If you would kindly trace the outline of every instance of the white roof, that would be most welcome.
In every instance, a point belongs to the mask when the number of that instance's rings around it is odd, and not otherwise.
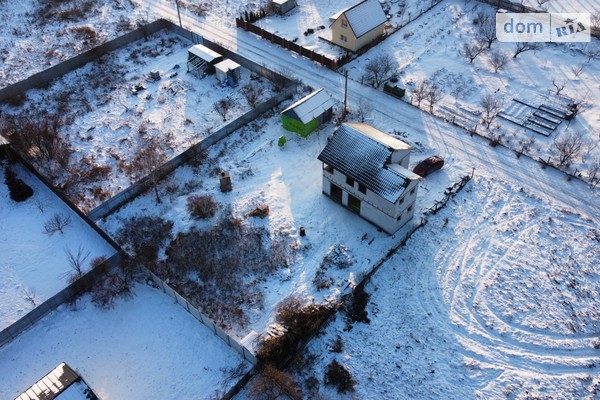
[[[282,5],[290,1],[291,0],[272,0],[273,3],[278,5]]]
[[[216,64],[215,65],[215,69],[218,70],[225,72],[229,70],[234,70],[240,67],[240,65],[232,60],[228,59],[226,59]]]
[[[321,88],[296,102],[281,112],[282,114],[293,110],[299,120],[304,124],[308,123],[318,116],[322,114],[334,105],[334,103],[328,92]]]
[[[188,52],[198,57],[199,57],[208,62],[211,62],[218,58],[222,56],[218,53],[202,45],[198,44],[188,49]]]
[[[66,364],[62,363],[32,386],[15,400],[51,400],[57,398],[69,388],[69,387],[80,379],[79,375]],[[72,392],[65,396],[65,399],[71,399],[68,396],[75,393],[75,391],[70,391]]]
[[[412,150],[412,147],[408,144],[390,135],[375,128],[370,125],[363,123],[345,123],[349,126],[383,144],[394,150]]]
[[[341,14],[345,15],[352,30],[357,38],[362,36],[377,27],[387,22],[387,18],[378,0],[366,0],[358,4],[337,14],[331,18],[337,19]]]

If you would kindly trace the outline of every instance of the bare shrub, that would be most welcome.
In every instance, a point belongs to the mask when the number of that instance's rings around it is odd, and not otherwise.
[[[190,214],[193,218],[200,219],[206,219],[214,216],[218,208],[218,204],[215,201],[211,195],[192,195],[187,198],[187,209]]]
[[[158,185],[160,178],[156,170],[164,164],[167,158],[166,153],[162,150],[158,141],[154,139],[150,139],[143,145],[138,148],[128,169],[139,180],[143,178],[147,178],[146,182],[150,188],[154,189],[157,204],[161,202],[161,200],[158,189]]]
[[[554,78],[552,80],[552,85],[554,86],[556,95],[560,95],[560,94],[565,87],[566,83],[566,81],[559,81],[558,79]]]
[[[500,102],[497,95],[491,94],[484,94],[480,102],[480,105],[483,111],[483,123],[486,124],[486,127],[489,128],[493,121],[500,111]]]
[[[233,102],[231,99],[225,98],[227,99],[221,99],[217,101],[217,102],[213,104],[213,108],[223,119],[224,123],[227,119],[227,115],[233,106]]]
[[[595,159],[597,160],[593,160],[590,164],[590,166],[588,169],[588,178],[592,187],[593,188],[597,187],[596,186],[600,181],[600,159]]]
[[[37,305],[37,296],[34,290],[30,288],[26,287],[22,288],[22,292],[25,299],[26,300],[35,308]]]
[[[426,96],[428,89],[428,83],[426,80],[420,79],[415,83],[415,87],[413,91],[413,97],[416,102],[417,100],[417,107],[420,107],[421,101],[426,98]]]
[[[429,109],[430,113],[434,113],[433,112],[434,105],[442,99],[444,95],[442,88],[437,84],[435,83],[431,83],[428,87],[426,94],[426,97],[429,103]]]
[[[385,53],[380,53],[372,58],[365,66],[365,76],[374,88],[378,88],[393,75],[397,68],[396,60],[389,54]]]
[[[364,283],[361,283],[354,288],[352,292],[352,296],[349,297],[347,303],[346,301],[345,307],[348,319],[348,328],[351,328],[351,324],[354,322],[360,322],[370,324],[370,320],[366,308],[370,298],[370,294],[365,290]]]
[[[71,216],[62,214],[56,212],[50,219],[45,222],[43,230],[43,233],[50,235],[52,235],[57,232],[64,234],[64,230],[71,224]]]
[[[499,50],[495,50],[490,53],[489,61],[495,73],[496,73],[500,70],[502,70],[509,60],[509,58],[508,54],[503,51]]]
[[[541,47],[540,43],[534,42],[516,42],[515,45],[515,50],[513,54],[513,58],[517,58],[518,55],[524,52],[531,51],[535,51],[541,49]]]
[[[372,114],[373,110],[373,105],[368,101],[364,99],[366,98],[361,97],[355,112],[360,122],[365,122],[366,119]]]
[[[253,217],[264,218],[268,216],[269,214],[269,207],[267,203],[261,202],[248,214],[248,216]]]
[[[87,48],[95,47],[98,43],[98,36],[95,30],[88,26],[78,26],[70,29],[74,34],[75,38],[78,40]]]
[[[81,244],[78,248],[77,253],[73,253],[70,249],[65,250],[70,270],[64,274],[63,274],[62,278],[66,278],[69,284],[73,283],[80,279],[84,274],[84,267],[83,265],[86,259],[89,257],[90,253],[89,251],[85,252]]]
[[[282,301],[276,310],[275,321],[283,327],[282,333],[275,335],[270,335],[263,338],[258,351],[257,356],[260,363],[278,365],[294,354],[297,349],[299,344],[309,338],[318,331],[324,322],[334,313],[337,308],[337,303],[326,303],[318,304],[311,300],[295,296],[290,296]]]
[[[463,47],[459,51],[459,55],[467,59],[471,64],[485,49],[483,44],[479,42],[475,41],[470,41],[472,42],[467,42],[463,43]]]
[[[581,134],[570,130],[562,135],[555,137],[553,145],[557,152],[556,155],[558,159],[559,166],[569,165],[572,160],[580,155],[583,148],[583,139]]]
[[[354,387],[356,383],[349,370],[344,366],[335,360],[334,360],[329,364],[327,365],[324,376],[324,380],[325,384],[330,385],[335,387],[338,393],[345,393],[354,391]]]
[[[242,88],[242,92],[244,96],[249,105],[253,108],[257,105],[261,98],[264,92],[264,88],[260,85],[255,83],[249,83]]]
[[[135,263],[127,260],[122,260],[117,269],[106,274],[94,287],[91,294],[92,302],[102,308],[113,308],[115,300],[119,298],[127,299],[132,297],[133,293],[131,289],[137,271]]]
[[[130,254],[134,257],[147,256],[149,252],[158,251],[158,248],[162,247],[172,234],[173,221],[169,221],[157,216],[150,216],[146,215],[133,217],[125,221],[115,236],[117,242]],[[151,259],[157,257],[148,257]]]
[[[292,375],[278,369],[273,364],[266,364],[260,371],[251,382],[249,389],[252,398],[259,400],[273,400],[281,398],[286,399],[302,399],[302,394],[300,391],[297,383]]]

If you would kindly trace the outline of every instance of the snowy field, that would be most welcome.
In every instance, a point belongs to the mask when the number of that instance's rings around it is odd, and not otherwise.
[[[9,344],[0,348],[0,399],[13,399],[63,361],[78,372],[94,392],[102,399],[179,399],[183,398],[208,399],[214,395],[228,390],[235,381],[230,379],[235,371],[246,372],[251,367],[239,355],[160,290],[141,284],[134,288],[134,297],[130,300],[117,300],[114,309],[103,310],[90,303],[87,296],[78,301],[76,311],[63,306],[47,316],[32,328]]]
[[[0,88],[17,82],[109,40],[113,39],[136,28],[138,23],[147,22],[147,16],[129,0],[86,0],[82,1],[70,0],[61,1],[51,0],[0,1],[0,17],[5,24],[0,34]]]
[[[60,78],[47,89],[28,91],[25,103],[21,107],[4,106],[3,111],[12,116],[16,122],[27,120],[36,121],[48,114],[60,116],[59,133],[70,145],[74,151],[67,175],[61,170],[47,168],[49,163],[39,162],[41,171],[65,188],[71,200],[84,210],[88,211],[127,187],[149,172],[136,169],[136,160],[141,151],[153,144],[162,158],[161,163],[178,154],[227,123],[251,109],[242,92],[244,86],[252,82],[263,90],[257,101],[263,101],[272,96],[272,85],[268,81],[253,75],[247,69],[242,69],[240,84],[234,88],[220,84],[213,74],[200,79],[186,72],[187,50],[193,43],[166,31],[159,31],[147,41],[140,40],[102,57],[101,62],[93,62]],[[231,105],[224,118],[213,109],[218,100],[230,100]],[[152,70],[158,70],[162,78],[155,82],[147,79]],[[132,88],[141,85],[145,88],[132,95]]]
[[[317,377],[322,383],[324,367],[334,359],[348,367],[357,382],[354,398],[372,399],[423,398],[516,398],[597,399],[599,389],[600,341],[600,254],[597,249],[600,235],[596,221],[582,218],[570,210],[560,209],[517,185],[489,178],[477,177],[443,211],[431,218],[428,224],[411,237],[406,246],[382,266],[365,289],[371,296],[367,309],[371,324],[355,323],[349,331],[342,315],[326,329],[326,334],[309,345],[305,358],[315,357],[315,369],[302,371],[298,376]],[[339,334],[343,343],[341,353],[334,353],[331,349]],[[337,396],[331,387],[322,386],[325,398]]]
[[[0,232],[0,277],[0,329],[6,328],[44,301],[51,297],[68,285],[68,276],[72,271],[67,256],[67,251],[76,256],[81,248],[82,254],[87,256],[83,263],[84,272],[89,269],[89,263],[95,258],[103,256],[107,258],[115,253],[114,249],[36,178],[20,165],[15,165],[14,169],[18,176],[31,186],[34,192],[33,196],[24,202],[17,203],[10,199],[8,189],[4,182],[4,163],[0,163],[0,218],[2,225]],[[62,234],[58,232],[51,234],[44,233],[44,225],[56,214],[63,216],[71,221]]]
[[[515,43],[494,42],[490,50],[480,55],[471,63],[459,53],[464,43],[475,40],[477,28],[474,24],[478,12],[495,13],[493,7],[481,3],[451,0],[443,2],[416,21],[411,23],[359,58],[346,66],[352,79],[363,82],[365,73],[365,67],[370,60],[381,55],[391,55],[397,64],[398,86],[408,88],[405,100],[410,101],[418,80],[428,80],[439,85],[443,96],[433,108],[433,113],[449,120],[454,119],[469,130],[477,125],[477,131],[489,137],[501,136],[501,142],[510,148],[517,151],[528,147],[527,154],[557,163],[557,152],[554,146],[554,140],[575,132],[582,135],[583,145],[579,155],[573,157],[569,171],[574,172],[576,168],[584,177],[589,176],[591,168],[600,162],[600,149],[598,145],[600,130],[600,84],[596,78],[600,73],[600,64],[597,57],[588,62],[588,54],[600,52],[600,41],[593,37],[591,43],[542,44],[542,49],[523,53],[514,58]],[[490,129],[486,132],[484,128],[481,101],[486,94],[498,99],[502,110],[510,109],[516,99],[535,104],[539,102],[551,105],[556,99],[554,81],[564,87],[560,94],[573,98],[579,105],[581,112],[571,121],[562,120],[557,129],[548,137],[498,117],[494,119]],[[508,56],[508,62],[504,68],[495,73],[490,63],[490,55],[498,50]],[[429,103],[424,99],[420,107],[429,111]],[[581,67],[580,73],[576,77],[574,71]],[[534,112],[531,108],[523,107],[529,112]]]

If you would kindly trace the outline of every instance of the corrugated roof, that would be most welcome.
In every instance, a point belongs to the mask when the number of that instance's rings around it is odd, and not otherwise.
[[[390,166],[385,164],[395,149],[361,132],[356,126],[366,124],[342,124],[334,133],[323,150],[317,158],[337,170],[364,185],[370,190],[388,201],[394,203],[400,198],[415,177],[413,173],[398,165]]]
[[[344,13],[352,30],[357,38],[358,38],[379,26],[387,22],[387,18],[378,0],[366,0],[346,10]]]
[[[301,99],[284,110],[281,113],[300,120],[305,125],[335,105],[328,92],[321,88]]]
[[[51,400],[56,398],[72,384],[81,377],[65,363],[62,363],[14,400]]]
[[[208,62],[211,62],[222,56],[220,54],[202,45],[198,44],[188,49],[188,52],[198,57],[199,57]]]

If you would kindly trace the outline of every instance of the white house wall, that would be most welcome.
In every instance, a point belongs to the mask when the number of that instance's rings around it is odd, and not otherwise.
[[[405,168],[408,168],[410,161],[410,154],[411,150],[409,149],[404,149],[400,150],[396,150],[392,153],[391,158],[391,163],[398,164]]]

